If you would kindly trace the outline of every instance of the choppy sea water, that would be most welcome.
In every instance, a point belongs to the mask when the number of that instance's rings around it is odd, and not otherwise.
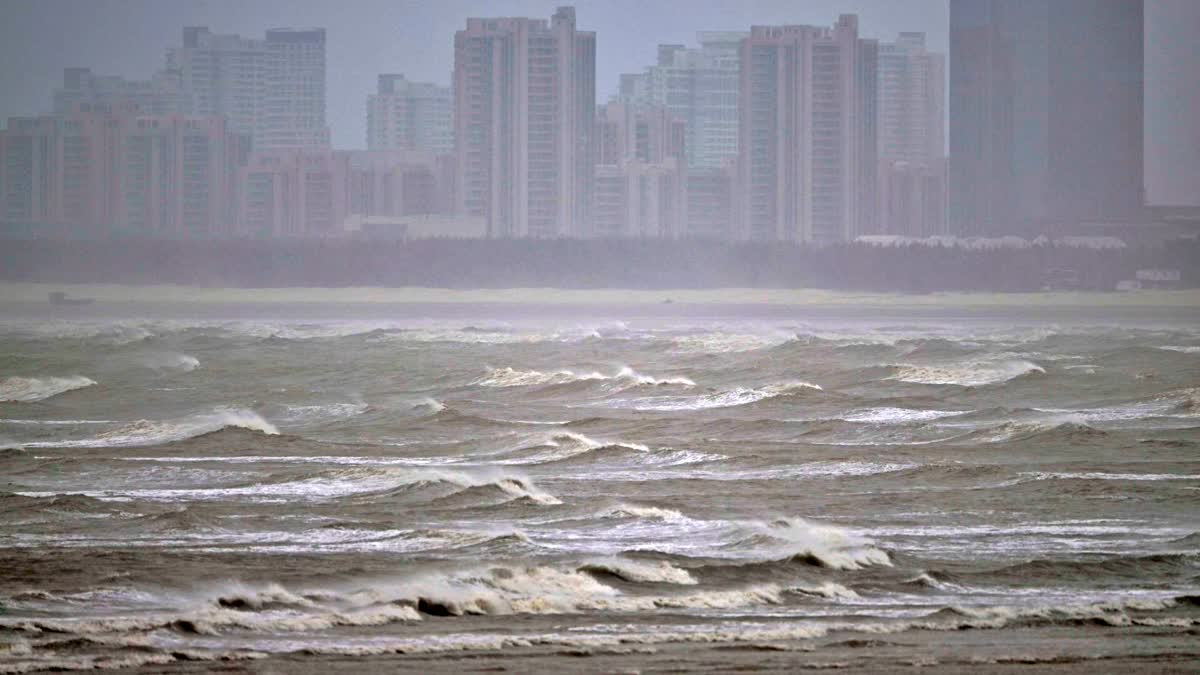
[[[529,309],[478,306],[432,312],[416,308],[306,319],[298,310],[210,308],[205,318],[31,312],[2,317],[0,330],[0,671],[166,664],[182,660],[417,654],[467,655],[544,648],[595,650],[687,644],[822,648],[823,642],[969,629],[1000,632],[1095,624],[1119,638],[1148,630],[1195,636],[1200,613],[1200,326],[1175,316],[1116,321],[1100,315],[1022,318],[979,310],[952,317],[804,311]]]

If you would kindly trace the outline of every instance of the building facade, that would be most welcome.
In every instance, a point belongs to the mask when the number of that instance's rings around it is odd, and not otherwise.
[[[63,116],[10,119],[0,142],[0,213],[5,222],[37,224],[57,228],[72,236],[106,236],[117,233],[174,237],[206,237],[230,234],[234,230],[237,169],[246,152],[245,137],[232,132],[223,118],[141,114],[135,106],[117,109],[83,106]]]
[[[460,215],[485,218],[491,237],[588,236],[595,155],[593,136],[595,105],[595,33],[576,31],[574,8],[562,7],[548,21],[523,18],[468,18],[466,29],[456,32],[454,73],[457,205]]]
[[[335,151],[318,149],[258,151],[251,156],[239,173],[238,216],[238,235],[253,237],[339,237],[347,234],[347,227],[363,219],[443,215],[451,204],[440,159],[431,153],[412,151]]]
[[[880,159],[878,178],[878,226],[874,233],[919,238],[949,234],[947,227],[947,160],[942,158],[932,162],[912,163],[895,160]]]
[[[603,107],[597,115],[595,135],[598,149],[591,213],[591,235],[599,237],[674,237],[683,233],[686,211],[685,125],[662,107],[646,107],[612,102]]]
[[[367,101],[367,149],[375,151],[408,150],[413,151],[427,151],[437,154],[451,154],[454,150],[453,123],[453,99],[450,88],[428,83],[411,82],[400,74],[384,74],[379,76],[377,91],[369,95]]]
[[[195,114],[206,116],[219,116],[227,118],[232,131],[250,136],[255,133],[258,118],[264,110],[268,65],[268,54],[264,40],[244,38],[240,36],[215,34],[205,27],[184,27],[181,46],[170,48],[167,53],[167,70],[178,73],[182,88],[192,96]]]
[[[1110,221],[1127,222],[1141,218],[1143,199],[1143,0],[952,0],[950,47],[950,207],[952,228],[956,234],[982,236],[1040,234],[1047,225]]]
[[[945,114],[945,55],[926,51],[924,33],[901,33],[896,41],[880,43],[878,63],[878,151],[879,157],[876,226],[873,233],[921,237],[945,234],[946,207]]]
[[[880,158],[918,164],[931,164],[945,157],[945,56],[925,50],[925,33],[901,33],[895,42],[886,42],[879,45],[878,70],[878,124],[879,142],[878,151]]]
[[[1200,66],[1200,39],[1200,4],[1191,0],[1150,0],[1145,6],[1145,97],[1145,176],[1147,204],[1161,217],[1200,221]]]
[[[320,148],[329,146],[329,133],[325,120],[325,34],[323,29],[277,29],[268,31],[264,39],[215,34],[205,27],[185,27],[182,46],[167,50],[167,71],[177,74],[182,89],[191,95],[195,115],[222,116],[229,120],[231,129],[251,137],[257,150]]]
[[[255,147],[262,150],[327,148],[330,144],[330,132],[326,122],[326,35],[324,28],[279,28],[266,31],[265,43],[268,54],[264,98],[264,108],[258,119],[254,134]]]
[[[833,27],[795,26],[754,26],[741,48],[740,93],[740,144],[736,201],[737,236],[744,239],[828,243],[848,240],[875,228],[877,154],[876,104],[877,42],[858,38],[857,16],[844,14]]]
[[[694,167],[687,170],[686,185],[686,210],[684,232],[686,236],[707,239],[730,239],[734,232],[734,190],[737,174],[734,160],[719,168]]]
[[[64,69],[63,84],[53,94],[53,112],[58,115],[65,115],[84,107],[135,107],[144,114],[159,115],[174,114],[193,114],[192,94],[184,89],[177,73],[165,70],[158,73],[150,80],[129,80],[116,76],[98,76],[88,68],[74,67]]]
[[[255,152],[240,171],[238,209],[239,234],[252,237],[331,237],[342,235],[344,221],[350,213],[351,174],[349,153],[327,150],[266,150]]]
[[[659,45],[657,63],[640,74],[622,75],[619,102],[663,107],[672,115],[684,122],[686,130],[687,164],[691,167],[718,168],[738,154],[738,109],[739,47],[747,32],[699,32],[699,48],[688,48],[682,45]]]

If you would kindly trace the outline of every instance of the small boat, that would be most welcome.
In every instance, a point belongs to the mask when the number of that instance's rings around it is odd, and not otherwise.
[[[49,304],[57,306],[79,306],[92,304],[96,300],[93,298],[71,298],[66,293],[60,292],[51,292],[49,295]]]

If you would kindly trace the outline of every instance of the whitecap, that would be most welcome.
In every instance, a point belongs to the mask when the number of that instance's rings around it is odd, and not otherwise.
[[[29,443],[27,447],[119,447],[153,445],[170,442],[175,442],[214,432],[229,427],[241,428],[276,436],[279,432],[275,426],[253,411],[237,408],[222,408],[208,413],[201,413],[173,420],[161,421],[141,420],[126,424],[89,439]]]
[[[639,399],[609,402],[615,407],[629,407],[637,410],[656,411],[679,411],[700,410],[742,406],[777,397],[803,394],[807,392],[823,392],[822,387],[816,384],[800,381],[792,381],[767,385],[759,388],[739,388],[691,397],[651,397]]]
[[[12,377],[0,381],[0,402],[34,402],[44,400],[74,390],[96,385],[97,382],[87,377],[77,376],[36,378]]]
[[[875,424],[903,424],[913,422],[922,422],[966,414],[971,411],[923,410],[894,407],[879,407],[856,410],[845,415],[841,419],[848,422]]]
[[[145,367],[157,370],[179,370],[185,372],[193,371],[200,366],[199,360],[193,356],[181,353],[167,352],[148,354],[141,358],[141,362]]]
[[[659,561],[655,563],[619,558],[607,558],[590,561],[579,567],[580,571],[610,574],[623,580],[638,583],[660,583],[682,585],[697,585],[697,581],[688,571],[677,567],[666,561]]]
[[[1032,374],[1045,374],[1045,369],[1039,365],[1027,360],[1014,359],[1010,360],[976,361],[953,365],[925,365],[903,364],[895,366],[896,372],[890,379],[911,383],[937,385],[951,385],[967,387],[997,384]]]

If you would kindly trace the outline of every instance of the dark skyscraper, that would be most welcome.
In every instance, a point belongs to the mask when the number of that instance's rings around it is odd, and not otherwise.
[[[1142,121],[1143,113],[1143,0],[951,0],[950,106],[951,222],[956,232],[967,235],[1023,234],[1040,232],[1045,225],[1101,221],[1129,221],[1140,217],[1143,201]]]

